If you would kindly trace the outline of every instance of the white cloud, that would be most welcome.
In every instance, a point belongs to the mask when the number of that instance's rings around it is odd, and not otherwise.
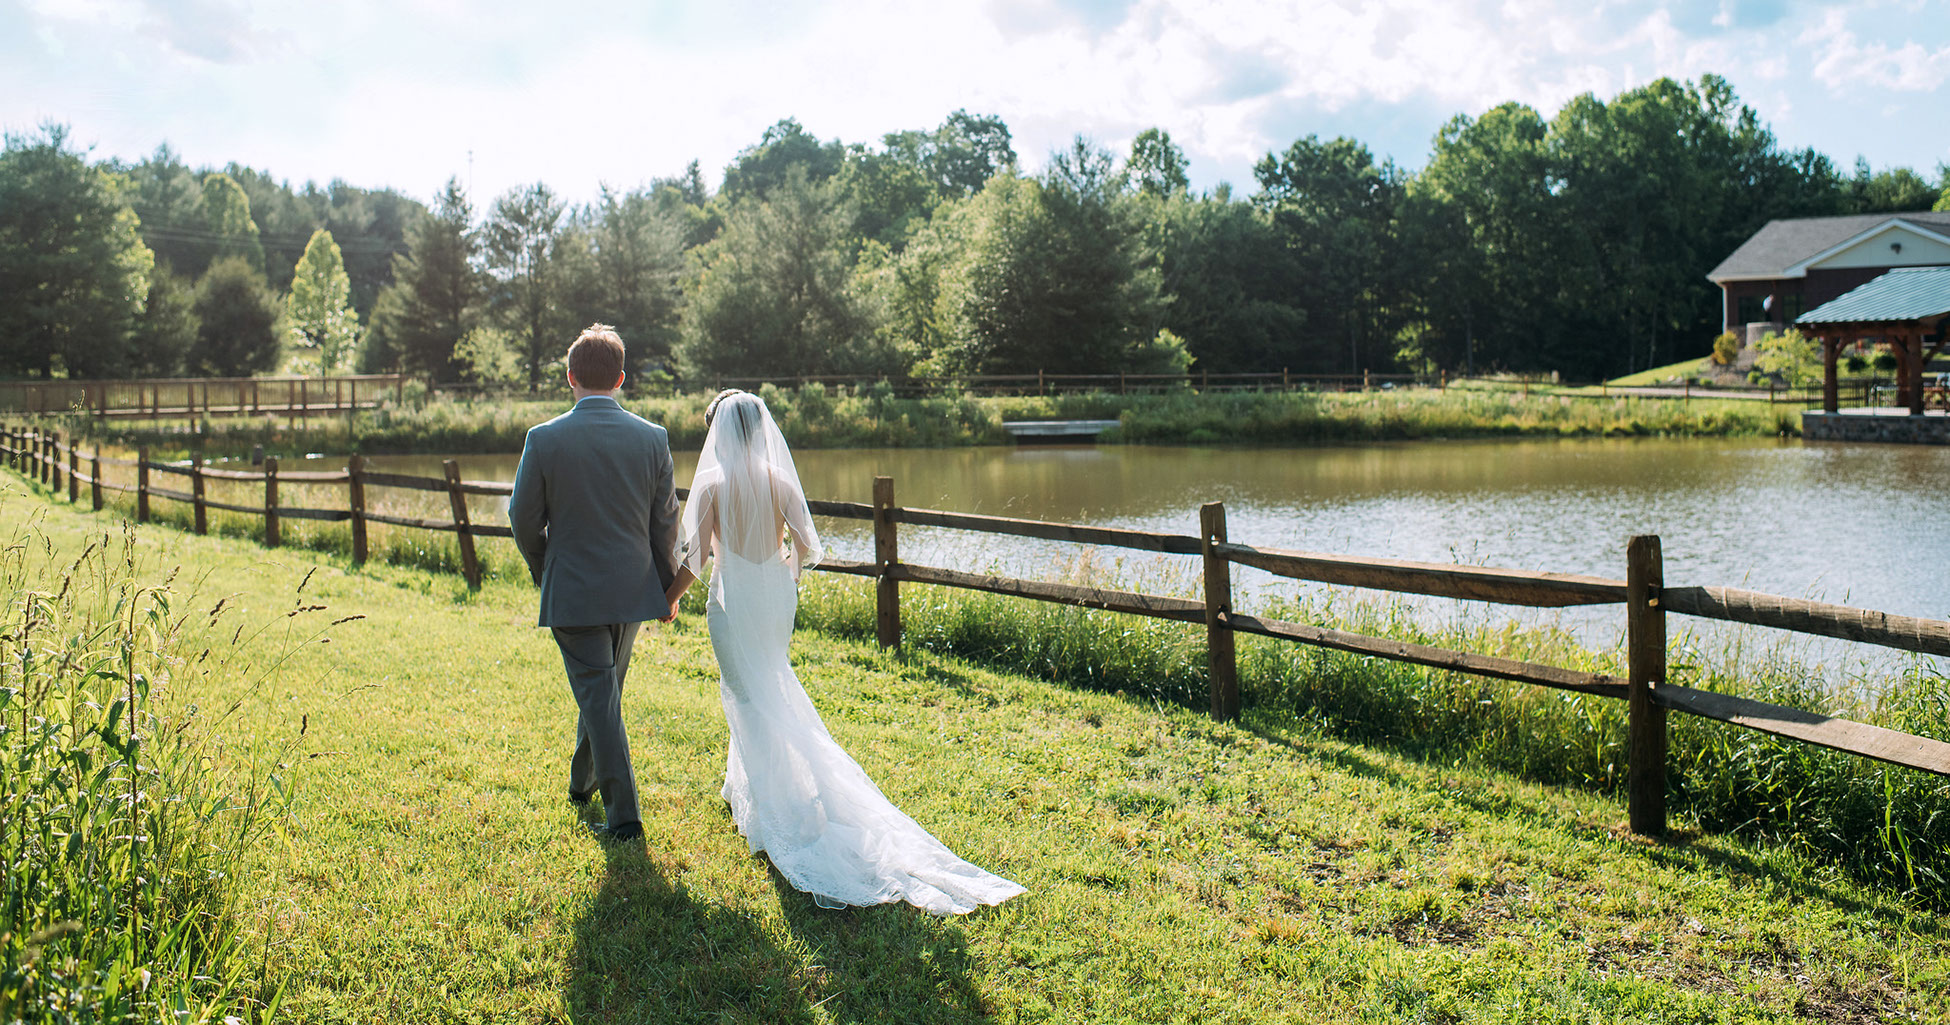
[[[1856,85],[1910,92],[1933,92],[1950,80],[1950,44],[1931,50],[1912,40],[1893,48],[1884,42],[1861,43],[1849,28],[1847,12],[1839,8],[1825,11],[1820,24],[1810,28],[1799,37],[1801,42],[1818,46],[1819,56],[1813,67],[1815,77],[1831,89]]]
[[[760,0],[645,4],[628,0],[542,5],[516,0],[342,0],[331,5],[214,0],[24,0],[0,37],[0,124],[16,129],[47,117],[71,121],[109,155],[138,158],[166,139],[194,163],[240,160],[288,177],[399,186],[424,197],[474,156],[477,201],[541,178],[574,200],[593,197],[597,180],[628,186],[699,160],[710,178],[775,120],[793,115],[820,137],[873,144],[886,131],[933,126],[956,107],[1004,118],[1031,168],[1078,132],[1119,150],[1143,127],[1164,127],[1190,155],[1195,184],[1248,180],[1252,161],[1308,132],[1347,133],[1412,167],[1426,155],[1428,139],[1447,117],[1517,100],[1549,114],[1582,91],[1607,96],[1659,76],[1725,75],[1766,118],[1792,121],[1819,148],[1823,132],[1859,148],[1866,120],[1834,112],[1832,90],[1921,91],[1926,97],[1950,80],[1944,0],[1862,1],[1846,13],[1815,10],[1789,0],[1616,0],[1016,0],[860,0],[779,5]],[[1950,129],[1939,117],[1872,144],[1879,162],[1933,163]]]

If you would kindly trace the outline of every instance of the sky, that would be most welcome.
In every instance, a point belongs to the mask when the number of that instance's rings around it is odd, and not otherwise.
[[[540,180],[574,203],[678,173],[696,159],[714,189],[725,166],[775,122],[791,116],[821,139],[874,145],[889,131],[935,128],[954,109],[1002,117],[1025,167],[1034,171],[1078,133],[1121,154],[1145,127],[1162,127],[1187,155],[1193,188],[1253,191],[1253,163],[1307,135],[1352,137],[1410,170],[1422,166],[1443,123],[1514,99],[1549,115],[1581,92],[1605,98],[1660,77],[1723,76],[1789,148],[1815,147],[1848,171],[1860,155],[1875,167],[1910,166],[1932,180],[1950,157],[1950,0],[1580,0],[642,0],[304,0],[0,0],[0,126],[19,136],[58,122],[97,159],[140,160],[166,142],[193,168],[248,164],[295,185],[336,180],[428,198],[457,175],[480,207],[504,191]]]

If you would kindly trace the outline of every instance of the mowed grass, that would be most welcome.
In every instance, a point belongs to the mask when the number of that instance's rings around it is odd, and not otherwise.
[[[260,692],[174,696],[213,705],[245,697],[238,715],[270,739],[303,734],[290,771],[296,807],[241,880],[254,971],[285,991],[282,1018],[304,1021],[619,1022],[1950,1021],[1950,921],[1789,854],[1687,828],[1661,844],[1631,837],[1615,800],[1342,743],[1271,718],[1220,726],[1185,708],[1074,690],[925,653],[893,656],[857,642],[801,631],[793,659],[833,732],[898,804],[966,857],[1027,884],[1028,895],[960,919],[937,920],[905,907],[820,911],[747,852],[718,799],[725,739],[710,648],[694,605],[675,627],[645,627],[624,701],[649,834],[644,849],[606,851],[585,837],[562,792],[574,713],[553,644],[533,624],[533,590],[501,580],[472,596],[455,577],[144,527],[138,538],[206,606],[227,595],[248,623],[285,616],[296,587],[333,617],[364,614],[301,649]],[[79,551],[106,519],[58,504],[44,516],[50,544]],[[42,500],[16,491],[0,494],[0,518],[20,517]],[[818,579],[805,601],[826,601],[849,585]]]

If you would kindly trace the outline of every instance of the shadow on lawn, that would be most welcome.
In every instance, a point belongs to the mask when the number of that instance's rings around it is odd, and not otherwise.
[[[609,849],[607,875],[592,904],[573,927],[574,940],[564,985],[564,1005],[575,1022],[807,1022],[817,1006],[835,1022],[982,1023],[991,1021],[984,1000],[968,978],[972,961],[959,927],[904,905],[834,911],[820,908],[767,867],[792,935],[804,949],[783,950],[751,918],[691,895],[686,886],[671,883],[640,847],[625,845]]]
[[[906,904],[835,910],[818,907],[809,896],[794,889],[768,864],[768,871],[793,936],[808,949],[821,974],[822,1008],[841,1023],[984,1023],[992,1021],[986,1001],[968,976],[973,963],[961,928],[951,919],[938,919]]]
[[[805,992],[813,980],[804,976],[801,959],[776,947],[757,923],[721,905],[693,898],[686,886],[669,882],[639,845],[620,845],[609,848],[607,874],[594,900],[573,927],[573,947],[565,974],[563,1001],[575,1022],[745,1022],[758,1023],[810,1021],[813,1013]]]

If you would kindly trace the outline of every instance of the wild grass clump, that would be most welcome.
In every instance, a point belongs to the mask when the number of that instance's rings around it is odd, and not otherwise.
[[[1511,436],[1578,437],[1797,436],[1800,410],[1746,401],[1621,397],[1610,400],[1494,389],[1395,389],[1364,392],[1197,392],[1187,388],[1127,395],[1099,392],[1046,396],[978,397],[954,392],[924,397],[900,397],[884,382],[859,388],[811,383],[791,389],[766,384],[759,390],[795,448],[940,447],[1009,443],[1004,421],[1027,419],[1115,419],[1121,425],[1102,439],[1108,442],[1172,444],[1277,444]],[[435,395],[365,410],[349,418],[315,418],[295,426],[270,418],[205,421],[193,431],[180,422],[73,420],[58,427],[113,444],[149,447],[154,458],[243,457],[260,447],[268,453],[454,454],[518,452],[528,428],[568,409],[567,396],[475,397]],[[622,398],[624,407],[668,428],[672,447],[695,450],[705,438],[703,414],[712,392]]]
[[[1630,437],[1772,436],[1799,433],[1798,413],[1783,414],[1764,404],[1727,400],[1691,400],[1624,397],[1608,400],[1502,391],[1403,389],[1355,393],[1181,393],[1122,397],[1121,425],[1115,439],[1126,442],[1274,444],[1510,436],[1585,437]]]
[[[242,458],[259,448],[271,454],[333,453],[386,454],[425,453],[458,454],[520,452],[528,429],[569,409],[569,396],[511,397],[457,397],[438,394],[402,403],[390,402],[350,417],[316,418],[293,425],[271,418],[240,418],[205,421],[191,431],[183,422],[95,421],[79,418],[52,427],[127,448],[148,446],[154,459],[181,459],[195,453],[210,458]],[[811,383],[795,388],[763,387],[759,390],[795,447],[934,447],[1004,443],[1009,439],[988,401],[957,394],[902,399],[885,383],[856,389]],[[667,428],[673,448],[697,449],[705,437],[704,411],[714,393],[637,397],[625,393],[623,407]]]
[[[0,779],[0,861],[4,861],[4,923],[0,923],[0,1022],[254,1021],[274,1014],[279,991],[248,973],[254,965],[239,940],[238,874],[245,857],[288,808],[278,751],[231,721],[243,699],[219,708],[201,707],[198,697],[243,680],[258,685],[283,661],[271,627],[236,624],[227,599],[206,604],[169,572],[158,580],[126,524],[119,537],[106,532],[71,562],[61,564],[35,518],[14,528],[0,553],[0,645]],[[310,619],[321,609],[302,598],[281,625]]]
[[[1391,750],[1425,761],[1498,770],[1545,784],[1575,787],[1623,798],[1627,766],[1625,706],[1618,700],[1460,674],[1250,635],[1237,636],[1239,679],[1248,721],[1268,731],[1308,733]],[[1670,714],[1668,808],[1706,828],[1813,855],[1860,877],[1910,894],[1937,908],[1950,907],[1950,779],[1691,716]],[[1209,704],[1202,627],[967,591],[909,585],[902,589],[903,644],[1085,688],[1202,710]],[[1669,682],[1734,694],[1950,741],[1950,679],[1922,660],[1910,665],[1871,700],[1843,701],[1829,692],[1816,671],[1783,650],[1756,656],[1700,652],[1690,637],[1677,637],[1670,656]],[[1309,599],[1273,605],[1265,615],[1337,629],[1623,677],[1623,650],[1590,650],[1559,628],[1514,623],[1431,628],[1403,601],[1343,602]],[[798,617],[802,626],[860,639],[874,636],[874,592],[869,584],[809,577]]]

